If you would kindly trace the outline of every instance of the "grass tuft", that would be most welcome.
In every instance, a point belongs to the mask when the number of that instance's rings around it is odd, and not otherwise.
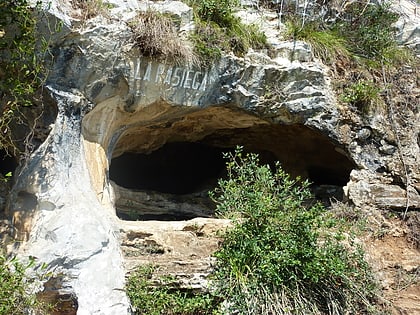
[[[327,29],[320,29],[316,23],[312,22],[302,25],[301,21],[294,19],[289,19],[286,23],[286,30],[284,34],[286,38],[305,41],[311,45],[315,57],[319,58],[326,64],[330,65],[340,59],[350,61],[351,55],[346,46],[346,40],[335,31]]]
[[[165,62],[170,61],[182,64],[198,64],[198,60],[194,52],[194,50],[185,39],[181,38],[176,30],[175,24],[172,18],[168,16],[152,10],[138,13],[136,17],[128,23],[130,27],[131,27],[135,44],[143,55],[147,57],[153,57]]]
[[[72,9],[77,10],[75,17],[80,19],[83,23],[84,22],[97,16],[102,15],[106,17],[108,16],[109,5],[105,4],[103,0],[72,0]]]
[[[380,103],[380,90],[378,86],[373,82],[369,80],[364,80],[362,79],[350,84],[349,86],[344,89],[344,93],[342,94],[341,99],[345,102],[354,107],[361,112],[366,114],[372,107]]]

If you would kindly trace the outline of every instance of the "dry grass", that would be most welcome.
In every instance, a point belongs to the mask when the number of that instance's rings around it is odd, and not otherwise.
[[[304,285],[300,287],[299,284],[293,291],[286,287],[282,287],[273,292],[267,288],[262,287],[257,290],[250,290],[245,286],[242,288],[243,298],[246,302],[246,307],[238,312],[245,315],[252,315],[256,314],[265,315],[288,315],[292,314],[299,315],[331,315],[354,314],[361,314],[360,311],[364,314],[386,314],[386,309],[374,304],[365,298],[362,298],[359,302],[349,299],[349,291],[343,288],[338,285],[334,287],[330,283],[316,287],[306,289]],[[223,313],[236,314],[237,310],[234,305],[227,303],[222,308]],[[363,292],[357,292],[358,288],[354,287],[350,290],[356,290],[351,294],[355,294],[361,297]]]
[[[102,0],[73,0],[72,3],[72,8],[76,11],[74,15],[74,17],[79,19],[83,22],[95,17],[99,15],[107,16],[107,5],[104,4]]]
[[[144,12],[140,12],[129,24],[133,32],[135,45],[138,47],[143,56],[156,58],[162,61],[169,61],[184,64],[198,65],[199,63],[193,48],[186,39],[179,36],[174,21],[168,16],[152,10],[149,10]]]

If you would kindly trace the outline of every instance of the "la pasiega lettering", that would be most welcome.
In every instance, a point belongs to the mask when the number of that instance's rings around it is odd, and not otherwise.
[[[159,84],[169,85],[168,86],[201,91],[205,91],[208,79],[208,75],[207,72],[196,71],[189,68],[184,68],[177,66],[167,65],[138,58],[138,59],[130,62],[131,74],[131,78],[134,84],[138,81],[144,81]]]

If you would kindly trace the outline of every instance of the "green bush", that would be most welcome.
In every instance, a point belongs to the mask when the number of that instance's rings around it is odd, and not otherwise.
[[[210,281],[211,287],[209,293],[196,295],[190,290],[181,290],[172,278],[152,278],[154,268],[150,266],[141,267],[128,278],[127,293],[137,314],[258,314],[262,315],[275,314],[383,314],[383,310],[374,305],[379,291],[370,268],[364,258],[364,251],[353,242],[352,238],[341,233],[338,223],[342,221],[337,219],[314,200],[308,188],[309,182],[298,179],[293,179],[283,171],[278,163],[273,167],[260,164],[257,154],[244,154],[241,148],[237,148],[236,152],[227,154],[227,178],[219,180],[218,188],[210,194],[217,205],[217,214],[232,220],[234,226],[224,234],[221,246],[215,254],[217,259],[214,272]]]
[[[365,113],[370,109],[372,105],[378,104],[380,100],[380,88],[371,81],[365,80],[359,80],[344,89],[344,93],[341,98],[342,100],[355,107],[362,112]]]
[[[228,177],[219,181],[219,188],[211,194],[217,205],[217,214],[234,220],[234,228],[226,233],[222,246],[215,255],[217,259],[215,282],[218,287],[217,294],[227,299],[224,312],[236,311],[242,314],[270,314],[274,313],[313,314],[321,313],[338,314],[365,312],[372,313],[376,287],[370,269],[363,257],[363,251],[355,246],[345,246],[342,242],[344,236],[334,229],[336,222],[328,215],[320,204],[313,201],[308,189],[309,183],[298,179],[293,179],[282,170],[278,163],[273,171],[268,165],[260,165],[257,154],[243,154],[240,148],[233,154],[227,154],[227,167]]]
[[[239,0],[190,0],[189,4],[193,6],[195,10],[199,17],[202,21],[213,22],[222,27],[230,28],[232,24],[234,19],[233,14],[233,9],[239,4]]]
[[[260,31],[256,25],[248,25],[241,23],[240,18],[233,16],[233,9],[238,5],[238,1],[233,1],[225,0],[221,1],[215,0],[206,0],[204,1],[192,0],[187,2],[194,8],[195,16],[196,28],[194,32],[190,37],[194,44],[197,55],[200,56],[203,64],[208,65],[221,57],[223,51],[227,52],[232,51],[238,55],[242,55],[246,53],[249,48],[262,49],[267,47],[267,40],[264,33]]]
[[[222,51],[230,50],[230,46],[225,34],[222,29],[213,23],[209,22],[205,23],[203,22],[197,21],[195,31],[190,36],[191,41],[194,43],[194,50],[199,57],[202,64],[205,65],[210,65],[214,61],[219,59],[222,55]]]
[[[388,48],[395,45],[395,29],[394,24],[398,19],[398,14],[389,10],[388,4],[372,4],[363,2],[354,2],[347,6],[343,16],[347,17],[338,22],[337,28],[340,33],[348,39],[348,46],[351,51],[358,56],[368,59],[372,59],[378,61],[382,61],[384,51]]]
[[[148,315],[203,315],[212,314],[213,305],[215,301],[214,297],[209,294],[197,294],[189,290],[182,290],[178,288],[171,288],[171,284],[175,280],[169,277],[162,277],[158,280],[159,284],[152,281],[152,276],[156,267],[149,265],[138,268],[129,278],[127,284],[126,291],[131,303],[135,310],[135,314]]]
[[[26,270],[31,267],[34,261],[30,260],[28,264],[22,264],[15,258],[7,260],[3,253],[0,252],[0,315],[21,314],[27,314],[31,310],[36,310],[38,314],[42,314],[47,309],[45,305],[36,300],[35,295],[28,293],[28,286],[31,281],[25,274]]]
[[[43,52],[46,51],[48,44],[37,32],[37,18],[28,0],[16,0],[12,1],[0,1],[0,92],[0,135],[0,148],[12,153],[17,153],[17,147],[16,142],[13,138],[11,130],[11,125],[15,123],[23,124],[27,123],[26,118],[21,110],[24,107],[32,105],[38,89],[42,86],[43,80],[45,77],[45,68],[43,64]],[[41,2],[37,2],[36,7],[41,5]]]

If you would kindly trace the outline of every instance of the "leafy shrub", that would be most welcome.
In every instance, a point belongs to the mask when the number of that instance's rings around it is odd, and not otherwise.
[[[158,58],[164,60],[169,60],[181,63],[197,64],[197,61],[192,47],[190,47],[186,41],[180,38],[175,28],[175,24],[171,17],[152,10],[138,13],[136,17],[129,23],[134,35],[134,40],[136,45],[144,56],[148,56]]]
[[[32,105],[38,89],[42,86],[45,70],[42,52],[45,52],[48,45],[37,33],[37,18],[28,0],[16,0],[14,1],[1,1],[0,6],[0,109],[0,149],[4,149],[8,152],[16,153],[17,149],[11,130],[11,125],[17,122],[21,123],[25,121],[25,117],[21,112],[21,108]],[[38,47],[40,40],[43,47]],[[41,2],[37,2],[36,6],[40,6]]]
[[[196,28],[194,33],[190,37],[195,45],[195,50],[200,57],[203,64],[209,64],[221,57],[222,51],[232,51],[238,55],[242,55],[246,53],[249,48],[261,49],[267,47],[267,41],[264,33],[260,31],[256,25],[246,25],[241,22],[240,18],[233,16],[233,9],[238,5],[238,1],[233,1],[225,0],[221,1],[215,0],[191,0],[187,2],[193,6],[196,16]]]
[[[28,268],[32,266],[34,260],[31,260],[28,264],[24,265],[18,262],[19,261],[15,258],[9,260],[0,252],[0,315],[21,314],[27,314],[31,310],[36,310],[38,315],[47,310],[47,307],[36,300],[35,295],[28,293],[28,285],[31,281],[26,277],[25,273]]]
[[[345,18],[338,22],[337,28],[348,40],[348,45],[352,52],[361,57],[368,59],[372,58],[379,61],[382,59],[383,53],[387,48],[395,44],[395,29],[393,25],[398,19],[398,14],[390,11],[388,5],[384,4],[372,4],[366,1],[354,2],[347,6],[344,15]]]
[[[383,310],[378,310],[373,303],[377,295],[377,287],[361,248],[353,244],[353,240],[341,234],[336,220],[318,203],[314,201],[308,189],[309,182],[290,178],[277,163],[274,169],[267,165],[260,165],[257,154],[244,154],[239,147],[235,153],[226,154],[227,162],[227,178],[219,180],[219,187],[210,195],[217,204],[217,214],[232,219],[234,226],[225,235],[221,247],[215,254],[217,260],[210,293],[197,295],[190,291],[177,289],[172,278],[152,278],[154,267],[149,266],[141,267],[128,278],[127,293],[138,314],[303,314],[378,314]]]
[[[233,8],[239,4],[239,0],[192,0],[188,2],[194,6],[196,11],[198,15],[202,21],[213,22],[222,27],[230,28],[233,23],[234,18],[233,13]]]
[[[205,23],[198,21],[196,25],[195,31],[190,36],[191,41],[194,43],[194,49],[196,53],[200,58],[201,64],[206,65],[211,64],[214,60],[218,60],[222,55],[222,51],[226,51],[230,50],[230,46],[224,33],[221,28],[211,22]]]
[[[309,182],[293,179],[282,170],[278,163],[273,171],[268,165],[260,165],[257,154],[243,154],[240,148],[235,153],[226,155],[229,159],[227,166],[228,177],[219,181],[219,188],[211,194],[217,205],[217,213],[234,221],[234,228],[226,233],[222,246],[216,253],[217,261],[215,280],[218,286],[218,295],[227,299],[224,312],[238,312],[242,314],[270,314],[274,313],[313,314],[324,313],[333,314],[357,313],[361,311],[372,314],[376,286],[369,268],[363,257],[363,251],[355,246],[345,246],[341,241],[344,236],[332,229],[337,223],[328,216],[321,205],[313,202],[308,188]]]
[[[380,88],[371,81],[365,80],[360,80],[354,83],[353,83],[348,87],[344,89],[344,93],[342,96],[342,100],[357,108],[359,110],[365,113],[368,111],[371,106],[378,103],[380,99],[380,94],[379,96]]]
[[[214,299],[210,294],[197,294],[187,290],[183,291],[179,289],[170,287],[171,282],[175,279],[161,277],[158,283],[154,283],[151,278],[156,268],[150,265],[146,265],[139,268],[129,277],[126,290],[132,304],[135,309],[135,314],[148,315],[201,315],[212,314]]]

